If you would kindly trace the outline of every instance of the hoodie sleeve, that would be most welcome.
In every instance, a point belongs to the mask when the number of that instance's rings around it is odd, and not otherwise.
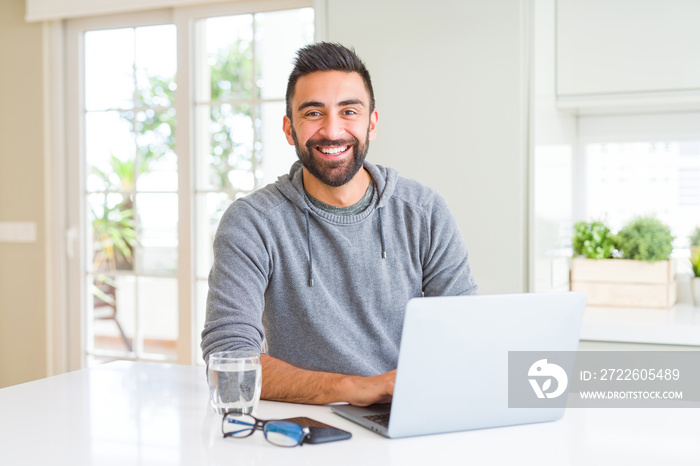
[[[219,351],[246,350],[260,351],[264,335],[261,319],[264,307],[264,297],[269,275],[270,261],[267,249],[267,226],[263,217],[245,201],[240,200],[233,203],[223,215],[215,236],[213,247],[213,264],[209,277],[209,290],[207,300],[206,321],[202,335],[201,347],[205,361],[210,353]]]
[[[460,232],[457,223],[446,202],[437,192],[433,191],[434,195],[429,209],[426,209],[426,224],[428,241],[422,241],[423,253],[423,289],[425,296],[446,296],[469,295],[477,294],[478,287],[472,274],[468,258],[468,251]]]

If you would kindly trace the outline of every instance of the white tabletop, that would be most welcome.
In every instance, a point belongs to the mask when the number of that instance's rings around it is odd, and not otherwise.
[[[694,307],[690,304],[680,303],[666,309],[646,308],[630,308],[596,307],[590,306],[586,308],[581,336],[581,340],[656,344],[700,346],[700,307]]]
[[[0,390],[0,465],[269,465],[407,465],[470,464],[595,465],[604,464],[627,465],[700,465],[700,408],[658,409],[568,409],[563,419],[557,422],[400,439],[387,439],[333,414],[328,406],[312,406],[261,401],[256,414],[263,419],[307,416],[352,432],[352,440],[286,449],[267,444],[260,432],[247,439],[222,439],[220,432],[220,419],[210,406],[203,368],[149,363],[116,362]],[[430,409],[430,405],[417,405],[415,409]]]

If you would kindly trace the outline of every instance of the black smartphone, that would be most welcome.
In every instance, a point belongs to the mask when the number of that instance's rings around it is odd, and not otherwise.
[[[305,417],[296,417],[294,418],[284,419],[309,428],[310,436],[304,443],[315,444],[330,442],[348,439],[352,437],[351,433],[312,419]]]

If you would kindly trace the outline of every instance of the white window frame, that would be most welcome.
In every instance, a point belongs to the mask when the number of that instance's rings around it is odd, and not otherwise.
[[[84,284],[85,270],[84,248],[86,225],[84,210],[85,172],[84,121],[82,117],[84,86],[82,54],[84,32],[88,30],[174,24],[177,29],[177,87],[175,108],[177,116],[175,152],[178,158],[178,198],[179,202],[178,251],[178,321],[177,364],[197,364],[195,341],[195,322],[194,201],[194,150],[193,145],[194,109],[193,68],[194,22],[207,17],[246,14],[307,7],[315,7],[315,37],[317,41],[325,36],[325,3],[317,0],[270,0],[241,3],[222,3],[203,6],[185,7],[45,23],[45,44],[51,58],[46,64],[47,76],[54,78],[44,80],[48,96],[45,113],[49,122],[66,122],[49,124],[47,132],[52,160],[50,190],[54,195],[51,203],[50,227],[56,234],[50,242],[51,250],[55,252],[50,259],[51,279],[48,301],[52,303],[47,314],[47,333],[49,337],[49,375],[84,368],[86,361]]]

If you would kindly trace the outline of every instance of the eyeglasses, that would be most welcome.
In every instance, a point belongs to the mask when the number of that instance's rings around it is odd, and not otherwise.
[[[257,430],[262,430],[267,441],[277,446],[288,447],[294,447],[303,444],[310,436],[310,431],[308,427],[300,425],[290,421],[278,420],[260,420],[251,415],[247,415],[235,413],[226,413],[222,419],[222,432],[224,437],[243,438],[250,436]]]

